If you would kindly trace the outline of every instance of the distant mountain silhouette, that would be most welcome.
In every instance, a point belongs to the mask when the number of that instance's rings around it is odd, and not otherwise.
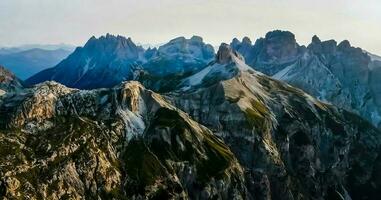
[[[6,49],[0,50],[0,64],[5,66],[14,73],[21,79],[26,79],[38,72],[47,68],[54,66],[59,63],[63,59],[65,58],[72,52],[64,49],[48,50],[36,48],[25,50],[21,50],[17,48],[13,48],[11,49]]]

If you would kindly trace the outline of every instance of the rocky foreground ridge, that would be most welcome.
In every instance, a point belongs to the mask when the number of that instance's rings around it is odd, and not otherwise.
[[[109,89],[83,90],[71,89],[54,82],[45,82],[19,92],[2,95],[0,105],[0,197],[7,199],[114,199],[376,199],[381,195],[380,158],[381,133],[375,127],[355,114],[319,101],[301,90],[257,72],[245,64],[244,59],[228,45],[222,44],[215,60],[199,72],[178,81],[171,93],[159,94],[145,88],[138,82],[125,82]]]

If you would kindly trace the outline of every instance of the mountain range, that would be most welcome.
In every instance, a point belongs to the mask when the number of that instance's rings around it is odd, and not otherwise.
[[[381,132],[371,118],[363,119],[359,113],[366,118],[369,114],[365,108],[377,110],[376,98],[377,80],[368,77],[375,77],[378,67],[377,61],[359,48],[351,47],[346,40],[338,45],[333,41],[322,42],[316,36],[308,47],[298,45],[292,32],[274,31],[252,44],[247,37],[240,41],[236,39],[230,44],[221,43],[215,55],[213,48],[197,36],[188,39],[179,37],[158,48],[146,49],[134,44],[130,38],[108,35],[97,38],[93,37],[82,47],[78,47],[70,56],[54,67],[40,72],[23,83],[7,70],[0,68],[0,88],[3,92],[0,98],[0,196],[9,199],[78,199],[82,198],[97,199],[291,199],[378,199],[381,194]],[[334,99],[351,100],[349,105]],[[320,90],[317,94],[308,88]],[[366,90],[369,97],[362,97]],[[336,89],[340,92],[330,95]]]
[[[296,199],[340,199],[376,199],[380,190],[379,176],[381,137],[380,131],[366,121],[354,114],[319,101],[301,90],[257,72],[244,63],[244,59],[227,44],[222,44],[215,58],[202,70],[181,80],[174,88],[172,92],[161,95],[145,88],[140,83],[132,81],[121,83],[110,89],[83,90],[71,89],[57,83],[48,81],[14,94],[4,96],[0,109],[1,174],[0,191],[8,198],[17,198],[21,195],[31,198],[86,198],[169,199]]]
[[[43,70],[54,66],[69,55],[72,51],[64,49],[56,49],[50,50],[38,48],[25,49],[23,48],[11,48],[13,49],[7,48],[9,49],[0,49],[0,65],[6,66],[10,70],[20,79],[24,80],[37,73]]]
[[[232,48],[242,55],[246,64],[258,71],[302,89],[318,99],[359,114],[378,127],[381,127],[381,86],[380,82],[381,64],[376,55],[370,54],[359,48],[352,47],[349,42],[345,40],[339,44],[334,40],[322,41],[316,36],[312,37],[312,42],[307,47],[297,44],[294,34],[287,31],[271,31],[265,37],[259,39],[253,44],[247,36],[241,41],[234,39],[230,44]],[[137,80],[147,87],[159,92],[170,92],[181,79],[204,69],[214,56],[214,51],[212,46],[203,42],[201,37],[195,36],[189,39],[182,37],[174,39],[158,48],[143,49],[128,38],[108,34],[99,38],[92,37],[83,47],[79,48],[55,67],[42,71],[26,80],[27,85],[37,84],[47,80],[54,80],[67,86],[82,89],[91,89],[115,86],[122,81],[131,80]]]
[[[114,86],[125,80],[134,80],[141,76],[147,75],[153,80],[170,75],[179,75],[192,73],[200,69],[213,59],[214,55],[214,50],[212,46],[205,44],[201,38],[196,36],[189,39],[182,37],[174,39],[158,48],[150,48],[146,50],[136,44],[128,37],[108,35],[98,38],[92,37],[84,46],[76,49],[70,56],[54,67],[43,71],[26,80],[26,83],[31,85],[48,80],[53,80],[61,83],[67,86],[82,89],[90,89]],[[144,78],[148,81],[148,76]]]
[[[62,44],[28,44],[16,46],[11,46],[13,47],[8,46],[4,46],[0,47],[0,54],[14,53],[28,50],[33,49],[52,50],[62,49],[68,51],[72,53],[75,48],[75,46],[73,45],[61,43]]]

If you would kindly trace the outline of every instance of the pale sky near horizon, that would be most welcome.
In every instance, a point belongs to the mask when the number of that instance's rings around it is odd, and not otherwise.
[[[248,35],[253,41],[274,29],[288,30],[294,33],[299,44],[306,45],[311,41],[312,36],[316,34],[323,40],[334,39],[339,42],[345,39],[349,40],[353,46],[357,46],[376,54],[381,55],[381,0],[322,0],[318,1],[306,0],[169,0],[46,0],[0,0],[0,46],[15,46],[25,44],[51,44],[64,43],[82,46],[92,35],[99,36],[109,33],[130,37],[136,42],[144,44],[154,44],[163,43],[178,36],[190,37],[194,35],[202,36],[206,42],[217,45],[223,42],[229,43],[234,37],[241,38]]]

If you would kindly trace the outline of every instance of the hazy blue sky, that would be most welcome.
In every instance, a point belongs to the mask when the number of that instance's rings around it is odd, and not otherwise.
[[[381,0],[321,0],[317,1],[299,0],[236,0],[232,1],[224,0],[108,0],[0,0],[0,46],[4,46],[37,43],[47,44],[63,42],[82,46],[91,35],[99,36],[108,32],[131,37],[135,42],[155,44],[165,42],[177,36],[185,36],[200,35],[208,42],[216,45],[223,41],[230,42],[233,37],[249,36],[253,40],[274,29],[290,30],[295,34],[299,44],[308,44],[315,33],[322,39],[350,40],[353,45],[362,47],[381,56]]]

